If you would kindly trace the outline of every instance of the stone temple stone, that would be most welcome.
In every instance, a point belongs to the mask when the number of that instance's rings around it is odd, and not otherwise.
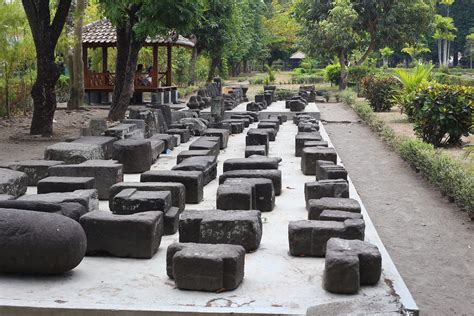
[[[186,159],[193,157],[204,156],[210,156],[211,154],[211,150],[184,150],[180,152],[177,157],[177,164],[179,164],[180,163]]]
[[[32,274],[60,274],[73,269],[81,262],[85,254],[87,243],[85,234],[81,226],[75,221],[65,216],[43,212],[34,212],[23,210],[0,209],[0,254],[0,272],[5,273]]]
[[[0,194],[0,202],[4,201],[8,201],[16,199],[15,198],[15,197],[10,195],[4,194]]]
[[[224,162],[223,169],[224,172],[228,171],[237,170],[252,170],[256,169],[260,170],[271,169],[278,169],[279,165],[279,160],[277,159],[266,157],[256,157],[254,158],[240,158],[228,159]]]
[[[88,212],[87,208],[83,205],[77,202],[51,202],[39,201],[17,200],[7,200],[1,201],[0,199],[0,208],[9,209],[14,209],[31,211],[40,212],[53,213],[65,216],[70,218],[78,222],[80,217]]]
[[[13,196],[18,197],[26,193],[28,182],[28,178],[26,174],[22,172],[12,170],[3,168],[0,168],[0,194],[5,194]]]
[[[74,203],[78,203],[84,206],[89,211],[97,210],[99,207],[98,195],[97,190],[78,190],[73,192],[59,193],[36,194],[34,195],[25,195],[17,199],[19,201],[34,201],[38,202],[61,203],[69,202]]]
[[[301,169],[304,175],[316,175],[316,171],[317,161],[322,160],[332,161],[335,165],[337,162],[337,154],[334,148],[320,147],[306,147],[302,149],[301,160]]]
[[[224,210],[240,209],[245,210],[250,210],[254,209],[263,212],[268,212],[272,211],[275,205],[275,191],[273,186],[273,182],[269,179],[261,178],[229,178],[219,187],[217,194],[217,208]],[[239,188],[251,188],[251,202],[250,207],[244,208],[247,204],[242,205],[242,201],[237,201],[229,197],[234,197],[233,188],[238,192]],[[228,187],[227,191],[222,189],[221,186],[226,186]],[[242,200],[246,203],[246,199]]]
[[[246,146],[245,151],[245,158],[247,158],[254,155],[267,156],[267,151],[265,145],[249,145],[251,146]]]
[[[130,215],[116,215],[103,211],[93,211],[81,217],[80,222],[87,236],[87,254],[95,255],[105,253],[110,255],[119,257],[142,258],[152,258],[154,254],[158,251],[163,233],[163,213],[158,211],[151,211],[138,213]]]
[[[259,247],[262,235],[262,225],[260,211],[244,211],[230,210],[226,211],[218,210],[194,211],[188,210],[181,214],[179,226],[179,242],[188,242],[218,244],[228,244],[241,245],[248,252],[255,251]]]
[[[94,189],[95,183],[95,179],[92,177],[58,177],[53,176],[42,179],[38,182],[37,189],[37,194],[42,194],[56,192],[72,192],[78,190],[83,190]]]
[[[253,202],[254,198],[253,193],[253,188],[250,184],[248,185],[235,185],[227,182],[227,179],[226,183],[219,185],[217,192],[216,207],[223,210],[251,210],[253,206]]]
[[[361,213],[361,207],[358,201],[353,199],[345,198],[331,198],[326,197],[319,199],[313,199],[309,200],[307,205],[308,213],[308,220],[318,220],[321,213],[325,210],[337,210],[357,213]]]
[[[207,185],[209,183],[217,177],[217,158],[214,156],[198,156],[196,157],[191,157],[183,161],[177,165],[172,168],[172,170],[187,171],[201,171],[203,174],[203,185]]]
[[[319,199],[324,197],[343,198],[349,198],[349,186],[347,181],[340,179],[334,180],[323,180],[312,182],[305,183],[305,195],[306,203],[312,199]]]
[[[245,252],[243,247],[236,245],[181,243],[176,243],[169,246],[167,250],[167,273],[170,278],[175,280],[176,287],[185,290],[207,291],[211,292],[235,290],[241,283],[244,276]]]
[[[327,244],[323,286],[329,292],[340,294],[353,294],[357,293],[361,285],[376,285],[380,279],[382,267],[382,258],[377,246],[364,241],[354,240],[347,240],[336,238],[331,238]]]
[[[102,146],[101,147],[104,153],[104,159],[112,159],[113,151],[113,143],[117,140],[115,137],[99,136],[85,136],[73,141],[72,143],[76,143],[89,144]]]
[[[126,140],[121,140],[114,143],[114,149],[113,158],[123,164],[123,173],[141,173],[146,171],[150,169],[153,161],[153,157],[152,152],[151,143],[149,140],[129,139],[124,139]]]
[[[105,159],[105,153],[100,145],[93,144],[73,143],[61,142],[48,146],[45,150],[45,159],[48,160],[63,161],[68,164],[76,164],[81,163],[88,160],[101,159]]]
[[[363,219],[363,218],[362,214],[358,213],[349,212],[334,210],[326,210],[321,213],[319,220],[328,221],[336,221],[343,222],[348,219]]]
[[[143,191],[130,188],[132,189],[125,189],[113,197],[113,201],[114,199],[112,212],[121,215],[127,215],[149,211],[159,211],[166,212],[171,206],[171,193],[168,191]]]
[[[308,132],[304,133],[298,133],[295,137],[295,156],[297,157],[301,157],[302,151],[305,146],[306,141],[322,141],[322,138],[320,134],[321,133],[315,132],[306,133]]]
[[[28,177],[28,186],[36,186],[38,181],[44,178],[48,177],[48,168],[59,165],[64,164],[64,161],[44,160],[27,160],[23,161],[17,162],[9,166],[11,170],[12,169],[17,171],[24,172]]]
[[[222,129],[206,129],[203,133],[204,136],[214,136],[219,137],[220,141],[220,148],[221,150],[227,148],[227,146],[229,135],[230,134],[228,130]]]
[[[309,221],[311,220],[294,221],[289,223],[288,230],[290,254],[293,256],[309,256],[324,257],[326,252],[326,244],[329,239],[333,237],[348,239],[356,239],[363,240],[364,238],[365,224],[363,219],[349,219],[343,222],[329,221]]]
[[[273,183],[274,188],[276,197],[280,195],[282,191],[282,174],[281,170],[272,170],[269,169],[265,170],[236,170],[224,172],[219,178],[219,183],[222,184],[228,179],[233,178],[261,178],[270,179]]]

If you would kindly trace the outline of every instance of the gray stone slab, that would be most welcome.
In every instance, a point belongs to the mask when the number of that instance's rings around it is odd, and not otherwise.
[[[310,141],[322,141],[322,139],[321,135],[317,132],[313,132],[309,133],[298,133],[295,137],[295,156],[297,157],[301,157],[302,151],[304,147],[305,142]]]
[[[173,150],[177,145],[177,140],[175,136],[167,134],[155,134],[149,139],[152,140],[161,140],[165,142],[165,147],[164,151],[165,153],[167,149],[169,150]]]
[[[307,147],[302,149],[301,158],[301,169],[304,175],[316,175],[316,169],[317,161],[322,160],[331,161],[336,164],[337,162],[337,154],[334,148],[320,147]]]
[[[40,194],[50,193],[57,192],[73,192],[77,190],[84,190],[95,189],[95,179],[92,177],[67,177],[51,176],[38,181],[37,187],[37,193]]]
[[[289,222],[288,233],[290,254],[293,256],[307,256],[324,257],[326,253],[326,245],[329,239],[335,237],[347,239],[356,239],[363,240],[364,238],[365,224],[363,219],[348,219],[343,222],[331,221],[326,221],[306,220]]]
[[[14,196],[5,194],[0,194],[0,202],[4,201],[8,201],[16,199],[15,198]]]
[[[254,199],[253,186],[249,184],[245,183],[240,183],[240,186],[233,183],[227,183],[227,180],[226,183],[219,185],[217,192],[216,203],[217,209],[228,210],[252,210],[255,204]]]
[[[168,129],[167,132],[167,134],[174,135],[179,135],[181,143],[186,143],[190,140],[191,136],[189,129]]]
[[[191,157],[183,161],[177,165],[172,168],[172,170],[185,171],[201,171],[203,174],[203,185],[205,186],[217,177],[217,158],[214,156],[200,156],[196,157]]]
[[[125,189],[114,196],[111,210],[114,214],[123,215],[129,215],[142,212],[153,211],[157,211],[166,212],[171,206],[171,191],[144,191],[131,188],[129,189]]]
[[[334,221],[343,222],[348,219],[363,219],[363,218],[362,214],[358,213],[334,210],[324,210],[320,215],[319,220],[324,221]]]
[[[329,292],[340,294],[354,294],[358,292],[361,285],[373,285],[377,284],[381,276],[382,264],[382,258],[377,246],[371,244],[367,242],[356,240],[346,240],[338,238],[331,238],[327,244],[323,286]]]
[[[228,159],[224,162],[223,169],[224,172],[228,171],[237,170],[249,170],[258,169],[262,170],[271,169],[278,169],[279,165],[278,159],[271,158],[267,157],[257,157],[255,158],[238,158]]]
[[[235,245],[217,245],[186,243],[175,244],[170,245],[167,250],[167,273],[170,278],[175,280],[176,287],[180,289],[189,290],[217,292],[234,290],[240,285],[244,277],[245,251],[243,247]]]
[[[23,161],[17,162],[9,165],[10,169],[18,171],[23,172],[28,176],[28,186],[36,186],[37,182],[42,179],[48,177],[48,168],[59,165],[64,164],[64,161],[42,160],[27,160]]]
[[[76,164],[81,163],[88,160],[101,159],[105,159],[105,153],[101,146],[96,144],[70,143],[65,142],[61,142],[48,146],[45,150],[45,160],[63,161],[68,164]]]
[[[134,133],[137,129],[137,126],[134,124],[119,124],[117,125],[109,128],[104,132],[105,136],[113,137],[119,139],[125,139],[130,137],[134,135]]]
[[[163,170],[153,170],[141,174],[141,182],[176,182],[181,183],[185,186],[186,190],[186,203],[195,204],[200,203],[203,198],[203,187],[204,183],[203,172],[199,171],[185,171],[169,170],[171,171]]]
[[[305,183],[305,198],[307,204],[310,199],[319,199],[324,197],[343,198],[349,198],[349,186],[347,181],[340,179],[334,180],[323,180],[312,182]]]
[[[268,131],[264,130],[252,129],[250,129],[247,134],[246,139],[246,146],[264,145],[268,153],[269,147],[269,143],[270,137]]]
[[[227,179],[232,178],[264,178],[272,180],[276,196],[280,196],[282,189],[282,174],[280,170],[235,170],[231,171],[228,171],[222,174],[219,178],[219,182],[220,184],[224,183]]]
[[[49,213],[53,213],[65,216],[70,218],[78,222],[80,217],[88,212],[88,209],[83,205],[77,202],[53,202],[35,201],[13,200],[4,200],[0,202],[0,208],[11,209],[15,209]]]
[[[241,245],[248,252],[256,251],[259,247],[262,236],[262,225],[260,211],[216,210],[196,211],[186,210],[181,214],[179,226],[179,242],[207,243],[212,244],[228,244]]]
[[[98,255],[105,254],[119,257],[138,258],[148,259],[153,257],[160,245],[164,227],[163,213],[158,211],[150,211],[138,213],[130,215],[117,215],[102,211],[93,211],[81,217],[80,222],[84,230],[87,237],[87,255]]]
[[[250,210],[253,209],[258,210],[262,212],[268,212],[272,211],[275,206],[275,192],[272,180],[263,178],[229,178],[223,184],[228,184],[234,187],[239,187],[250,186],[252,189],[252,201],[251,208],[247,208]],[[217,209],[231,209],[231,204],[227,207],[221,207],[218,202]],[[219,192],[218,197],[219,199]]]
[[[185,150],[180,152],[177,156],[177,164],[181,163],[184,160],[191,157],[208,156],[212,155],[211,152],[213,150],[207,149],[203,150]]]
[[[84,136],[77,139],[75,140],[71,143],[76,143],[89,144],[102,146],[101,147],[104,153],[104,159],[112,159],[113,151],[113,143],[118,139],[114,137],[100,136]]]
[[[245,158],[247,158],[254,155],[267,156],[267,151],[265,145],[249,145],[251,146],[246,146],[245,151]]]
[[[40,194],[26,195],[21,197],[16,200],[21,201],[35,201],[39,202],[60,203],[72,202],[73,203],[78,203],[84,206],[89,211],[97,210],[99,206],[98,195],[97,190],[79,190],[72,192],[54,193]]]
[[[177,207],[170,207],[164,215],[164,235],[171,235],[175,234],[178,230],[179,226],[179,220],[180,214],[183,212]]]
[[[22,172],[4,168],[0,168],[0,194],[5,194],[13,196],[18,197],[26,193],[27,188],[28,184],[28,176]]]
[[[273,128],[258,128],[258,130],[263,131],[268,133],[269,137],[269,141],[272,142],[276,141],[277,131]]]
[[[310,199],[307,204],[308,214],[308,220],[315,220],[319,219],[320,214],[325,210],[337,210],[357,213],[361,213],[361,207],[358,201],[353,199],[347,198],[338,198],[324,197],[320,199]]]
[[[83,230],[79,224],[73,220],[64,216],[42,212],[33,212],[25,210],[11,209],[0,209],[0,247],[1,251],[0,262],[0,273],[7,273],[41,275],[56,274],[62,274],[75,268],[83,259],[86,249],[87,241]]]
[[[206,129],[203,133],[202,135],[206,136],[210,136],[219,137],[220,141],[220,148],[221,150],[227,148],[227,145],[229,137],[230,134],[228,130],[224,129]]]
[[[321,161],[317,161],[316,168],[316,179],[317,181],[324,180],[329,180],[342,179],[346,181],[347,181],[347,175],[348,177],[347,171],[343,166],[337,165],[331,162],[332,163],[326,163],[329,161],[325,160],[319,160]],[[322,164],[319,162],[323,162]]]
[[[123,164],[123,172],[132,174],[135,173],[140,173],[146,171],[150,169],[153,161],[153,156],[151,144],[150,140],[124,139],[114,143],[114,149],[113,158],[122,164]]]

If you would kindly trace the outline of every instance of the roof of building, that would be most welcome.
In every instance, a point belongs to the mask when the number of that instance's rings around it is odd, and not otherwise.
[[[90,46],[115,46],[117,42],[116,29],[108,20],[104,19],[87,24],[83,28],[83,37],[82,44]],[[171,45],[176,46],[180,46],[192,48],[196,44],[191,40],[173,32],[169,37],[165,38],[161,36],[157,36],[153,38],[148,37],[146,40],[146,45],[150,45],[157,44],[161,46]]]
[[[292,59],[304,59],[306,58],[306,54],[300,51],[299,51],[295,53],[289,58]]]

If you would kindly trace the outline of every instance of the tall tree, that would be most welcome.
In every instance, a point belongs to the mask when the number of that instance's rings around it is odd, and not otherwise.
[[[43,135],[48,136],[53,134],[53,119],[57,104],[56,100],[55,85],[61,73],[61,66],[55,62],[55,49],[60,35],[63,29],[71,4],[71,0],[59,0],[53,18],[50,6],[50,1],[42,0],[22,0],[23,6],[31,29],[36,51],[37,61],[37,77],[31,92],[34,104],[34,108],[30,131],[31,135]]]
[[[134,91],[134,80],[139,51],[143,46],[147,37],[153,37],[158,35],[171,36],[171,29],[175,32],[186,32],[193,23],[200,15],[203,4],[203,0],[164,0],[160,1],[152,0],[100,0],[103,12],[116,27],[117,35],[117,50],[116,71],[111,109],[107,118],[113,122],[124,118]]]
[[[468,53],[469,59],[469,66],[472,70],[473,66],[473,62],[474,48],[474,32],[472,33],[467,35],[466,38],[466,49]]]

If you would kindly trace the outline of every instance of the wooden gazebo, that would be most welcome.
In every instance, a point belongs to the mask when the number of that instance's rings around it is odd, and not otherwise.
[[[84,80],[85,92],[112,92],[114,87],[115,73],[108,71],[108,48],[116,47],[117,43],[115,27],[107,20],[100,20],[84,26],[83,31],[83,38],[82,45],[83,49],[84,71]],[[144,46],[153,47],[153,68],[150,74],[151,81],[145,82],[136,78],[135,83],[135,92],[157,92],[172,86],[172,47],[175,46],[190,48],[194,48],[194,42],[180,35],[176,34],[168,38],[158,37],[152,38],[147,38]],[[102,48],[102,72],[91,71],[88,67],[88,48]],[[159,71],[158,56],[158,48],[161,46],[167,48],[167,63],[166,67],[163,71]]]

